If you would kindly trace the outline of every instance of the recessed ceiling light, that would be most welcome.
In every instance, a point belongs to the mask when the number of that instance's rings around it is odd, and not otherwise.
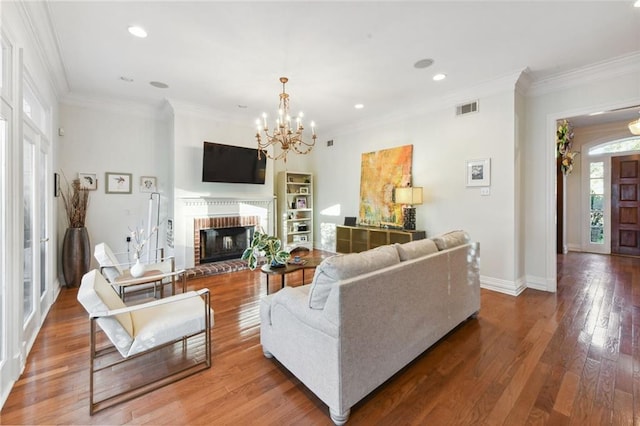
[[[121,76],[120,79],[121,80],[126,82],[130,82],[129,83],[134,81],[133,79],[125,76]]]
[[[634,7],[639,8],[640,8],[640,0],[636,0],[634,4]]]
[[[587,115],[591,116],[595,116],[604,114],[604,111],[599,111],[597,112],[590,113]]]
[[[355,109],[363,109],[364,107],[364,105],[360,103],[356,104],[354,106]]]
[[[445,79],[446,77],[446,75],[441,73],[433,76],[433,80],[436,81],[440,81]]]
[[[129,32],[133,35],[140,38],[144,38],[147,37],[147,33],[143,28],[136,26],[130,26],[128,29]]]
[[[416,62],[414,65],[415,68],[420,69],[426,68],[434,64],[434,60],[430,58],[425,58],[427,59],[422,59]]]
[[[158,88],[165,89],[169,87],[166,83],[155,81],[150,81],[152,82],[148,83],[154,87]]]

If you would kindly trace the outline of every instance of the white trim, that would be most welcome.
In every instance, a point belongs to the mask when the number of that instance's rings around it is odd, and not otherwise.
[[[545,249],[546,268],[545,269],[547,286],[546,290],[552,292],[557,292],[556,242],[556,223],[555,219],[557,210],[556,199],[556,134],[557,120],[564,116],[547,115],[545,154],[546,164],[545,179],[547,199],[546,201],[545,228],[546,228]]]
[[[69,91],[69,86],[65,68],[63,64],[59,41],[51,17],[49,7],[45,2],[40,2],[20,1],[17,8],[22,19],[24,25],[36,51],[38,57],[49,78],[49,82],[57,96]]]
[[[616,58],[600,62],[581,68],[539,79],[532,84],[528,91],[527,95],[532,96],[539,96],[547,94],[572,87],[586,85],[600,80],[609,79],[622,75],[640,72],[640,52],[635,52],[631,54],[620,56]]]
[[[517,282],[496,278],[484,276],[481,275],[480,278],[481,288],[498,292],[506,294],[513,296],[518,296],[526,287],[522,281],[520,280]]]
[[[160,119],[163,115],[162,111],[164,107],[164,102],[153,105],[142,102],[127,100],[77,94],[69,93],[59,99],[59,104],[84,108],[90,108],[107,112],[125,115],[131,115],[139,117],[155,119]]]
[[[524,279],[526,283],[526,287],[532,289],[542,291],[548,291],[548,284],[547,280],[543,277],[530,276],[526,276]]]

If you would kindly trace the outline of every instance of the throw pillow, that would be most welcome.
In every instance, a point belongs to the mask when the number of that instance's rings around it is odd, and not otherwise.
[[[409,242],[402,244],[396,243],[395,246],[397,250],[399,255],[400,261],[410,260],[430,254],[438,252],[438,248],[432,240],[428,239],[423,239]]]
[[[347,279],[399,263],[399,259],[398,252],[394,246],[382,246],[364,252],[333,256],[324,260],[316,269],[309,294],[309,307],[312,309],[323,309],[332,287],[336,282]]]
[[[438,236],[433,238],[432,239],[440,251],[451,248],[468,243],[470,240],[468,235],[465,231],[459,230],[455,230]]]

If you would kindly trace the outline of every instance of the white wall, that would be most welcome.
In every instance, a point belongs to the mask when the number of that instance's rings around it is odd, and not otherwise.
[[[168,146],[167,125],[157,111],[129,105],[110,105],[103,101],[97,102],[85,99],[69,101],[61,105],[59,127],[64,128],[64,136],[60,138],[60,153],[59,170],[65,174],[68,180],[75,179],[78,172],[97,173],[98,189],[90,193],[86,226],[89,232],[92,247],[101,242],[105,242],[116,252],[127,252],[126,236],[137,226],[147,226],[150,194],[139,192],[140,176],[156,176],[161,197],[162,223],[160,242],[164,240],[164,227],[166,223],[167,207],[172,190],[170,159],[171,153]],[[132,173],[132,194],[105,194],[105,172]],[[62,202],[59,200],[58,231],[61,236],[67,228]],[[155,214],[151,221],[155,224]],[[94,258],[91,265],[96,265]]]
[[[525,231],[526,275],[527,285],[545,286],[550,290],[555,290],[555,201],[554,197],[555,177],[555,120],[562,118],[638,104],[640,100],[640,61],[636,58],[630,58],[627,62],[612,64],[610,68],[604,71],[596,66],[592,71],[563,76],[561,84],[551,81],[536,83],[530,90],[527,101],[526,144],[524,148],[526,163],[524,170],[525,206],[526,214]]]
[[[316,211],[316,241],[323,223],[342,224],[345,216],[358,216],[359,204],[361,154],[413,143],[413,185],[424,187],[425,203],[416,208],[418,229],[425,229],[429,237],[454,229],[467,229],[473,240],[481,242],[483,285],[513,292],[515,287],[514,258],[514,91],[510,90],[479,98],[481,112],[460,117],[455,116],[453,106],[433,111],[409,110],[404,117],[323,137],[334,141],[333,148],[321,143],[313,153],[316,193],[314,204]],[[466,160],[491,158],[491,195],[481,196],[479,187],[466,187]],[[321,214],[327,209],[337,215]]]

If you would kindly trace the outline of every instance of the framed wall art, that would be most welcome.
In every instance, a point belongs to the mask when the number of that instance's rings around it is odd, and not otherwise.
[[[127,173],[105,172],[105,193],[110,194],[132,194],[132,173]]]
[[[81,189],[93,190],[97,190],[97,174],[93,173],[78,173],[78,177],[80,184]]]
[[[466,164],[466,168],[467,180],[466,186],[490,186],[491,166],[490,161],[490,157],[485,159],[473,160],[467,160]]]
[[[153,176],[141,176],[140,181],[140,192],[151,193],[157,192],[157,178]]]

